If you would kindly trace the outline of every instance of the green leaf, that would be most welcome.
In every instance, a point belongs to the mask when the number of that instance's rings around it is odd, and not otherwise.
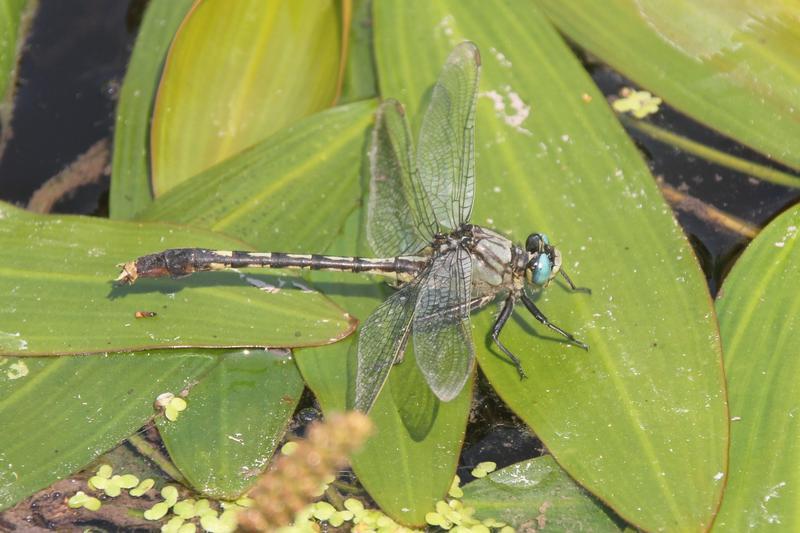
[[[338,232],[345,217],[356,208],[360,194],[358,172],[375,102],[364,102],[332,109],[302,120],[296,125],[282,130],[266,140],[185,182],[156,200],[153,205],[143,216],[153,220],[173,220],[222,231],[245,238],[262,249],[313,252],[322,252]],[[168,444],[182,470],[195,486],[210,494],[236,494],[249,481],[241,478],[237,486],[235,476],[242,470],[235,468],[257,454],[267,457],[272,452],[263,445],[248,456],[241,455],[238,445],[218,447],[216,439],[199,438],[192,444],[187,443],[179,448]],[[259,433],[262,440],[278,441],[291,414],[290,405],[285,409],[274,409],[252,425],[252,432]],[[220,391],[216,420],[238,420],[249,395]],[[195,424],[207,431],[207,424],[198,417],[187,422],[185,433],[196,433]],[[282,368],[277,375],[290,384],[289,368]],[[265,400],[274,403],[272,393],[262,391]],[[207,457],[214,457],[214,469],[210,468]],[[170,433],[164,432],[165,441],[170,443]],[[270,379],[266,379],[264,386],[269,388]]]
[[[219,362],[186,396],[187,407],[174,422],[162,416],[157,419],[158,428],[172,460],[196,490],[216,499],[235,499],[255,481],[255,476],[266,467],[302,394],[303,382],[290,356],[261,351],[244,350],[220,355]]]
[[[372,48],[372,0],[354,0],[350,24],[347,57],[342,83],[342,89],[338,104],[344,104],[377,96],[377,86]]]
[[[215,357],[203,357],[184,351],[169,350],[146,353],[50,358],[0,358],[0,447],[4,467],[0,471],[0,509],[7,508],[36,491],[75,472],[140,428],[154,414],[153,401],[162,392],[178,393],[199,375],[211,368],[217,362]],[[19,365],[24,365],[23,377]]]
[[[37,2],[26,0],[6,0],[0,7],[0,61],[0,156],[3,152],[7,141],[12,134],[10,129],[13,112],[13,102],[17,77],[17,64],[22,51],[26,35],[37,6]]]
[[[800,44],[797,28],[800,17],[800,4],[784,1],[757,3],[741,1],[629,0],[611,2],[539,0],[540,4],[559,29],[579,45],[639,84],[652,91],[678,110],[732,138],[796,169],[800,169],[800,112],[797,89],[800,82],[800,64],[797,60],[797,51]]]
[[[140,217],[144,219],[179,222],[210,229],[238,237],[265,251],[321,252],[335,236],[347,215],[358,206],[360,195],[358,174],[375,103],[368,101],[338,107],[319,113],[277,133],[251,148],[204,172],[161,197]]]
[[[298,119],[330,106],[336,93],[340,59],[340,37],[339,14],[334,1],[304,0],[284,2],[208,0],[195,5],[178,32],[169,52],[155,107],[152,129],[153,188],[157,197],[210,166],[252,145]]]
[[[8,0],[3,4],[3,8],[0,12],[0,33],[4,36],[10,36],[10,38],[5,38],[0,41],[0,96],[5,100],[7,91],[16,78],[16,69],[18,57],[21,33],[22,21],[25,10],[30,2],[26,0]]]
[[[416,123],[441,65],[453,46],[464,39],[474,40],[482,51],[483,67],[476,127],[476,197],[473,223],[494,227],[522,243],[531,231],[545,231],[564,254],[564,267],[577,284],[592,287],[593,294],[571,293],[560,280],[539,295],[535,302],[551,320],[591,346],[587,354],[536,322],[522,307],[504,329],[500,339],[519,357],[530,379],[523,380],[487,339],[494,317],[491,308],[473,317],[477,356],[481,367],[502,398],[533,429],[567,472],[626,519],[644,529],[700,530],[709,527],[720,498],[727,459],[727,412],[718,336],[705,282],[689,247],[637,151],[622,130],[599,91],[566,46],[532,4],[465,1],[421,2],[376,3],[374,36],[381,94],[404,102]]]
[[[361,451],[352,458],[352,466],[360,481],[386,514],[405,525],[424,525],[426,513],[446,494],[454,475],[466,425],[472,393],[473,379],[468,382],[461,394],[449,403],[441,403],[434,397],[417,366],[410,349],[403,363],[394,367],[383,390],[369,414],[377,430]],[[330,346],[296,351],[295,358],[304,378],[326,412],[340,411],[352,405],[354,392],[357,337],[355,336]],[[386,296],[380,284],[347,274],[320,272],[313,275],[315,286],[363,321]],[[353,254],[359,251],[358,242],[363,242],[362,211],[351,214],[339,240],[328,249],[326,253]]]
[[[731,419],[731,461],[727,487],[715,528],[721,531],[732,531],[777,529],[789,531],[800,529],[800,517],[797,512],[800,478],[797,465],[800,460],[800,432],[795,421],[800,394],[797,383],[800,366],[797,340],[800,335],[800,245],[800,206],[795,206],[770,223],[748,247],[736,263],[724,283],[716,302],[725,356],[725,367],[729,388]]]
[[[129,219],[152,202],[149,174],[149,140],[151,115],[164,60],[173,36],[194,0],[151,0],[145,11],[119,96],[114,134],[114,145],[109,205],[110,217],[120,219]]]
[[[602,505],[569,477],[550,456],[544,456],[511,465],[467,484],[463,488],[463,504],[476,509],[475,517],[482,520],[491,519],[505,522],[520,530],[527,524],[538,529],[560,531],[621,531],[620,527],[611,519]]]
[[[347,335],[352,329],[349,318],[322,295],[288,287],[272,295],[258,290],[231,272],[183,281],[169,280],[142,280],[133,287],[115,286],[112,282],[119,270],[116,264],[144,254],[187,245],[229,248],[243,247],[241,242],[203,231],[161,224],[118,222],[86,217],[35,215],[6,204],[0,204],[0,293],[6,296],[0,312],[0,354],[33,355],[118,351],[177,346],[295,346],[327,343]],[[158,316],[136,319],[136,311],[156,312]],[[280,278],[262,276],[261,280],[277,285]]]

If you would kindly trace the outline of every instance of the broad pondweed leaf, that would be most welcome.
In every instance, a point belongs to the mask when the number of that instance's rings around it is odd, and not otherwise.
[[[213,498],[230,500],[235,499],[255,482],[257,474],[266,468],[300,399],[303,389],[303,381],[289,353],[274,353],[262,350],[243,350],[219,354],[219,363],[185,394],[186,408],[174,421],[165,416],[157,418],[158,428],[171,459],[196,490]]]
[[[569,477],[551,456],[543,456],[507,466],[464,485],[462,501],[464,505],[473,508],[477,519],[490,519],[505,522],[520,531],[530,526],[536,530],[571,531],[618,532],[622,529],[609,515],[603,505]]]
[[[178,32],[170,49],[158,92],[151,131],[153,190],[159,196],[209,167],[254,144],[299,119],[331,106],[336,95],[340,66],[341,28],[337,3],[329,0],[301,0],[282,2],[208,0],[195,5]]]
[[[175,33],[194,0],[151,0],[147,5],[127,68],[117,104],[109,204],[110,217],[120,219],[131,219],[152,201],[150,178],[150,126],[153,107],[164,60]]]
[[[154,223],[135,223],[76,216],[41,216],[2,203],[0,207],[0,293],[6,295],[0,310],[0,354],[31,355],[51,355],[134,350],[160,347],[299,346],[333,342],[349,334],[354,326],[352,319],[321,294],[292,286],[293,278],[251,276],[253,283],[234,272],[184,280],[147,280],[132,287],[119,285],[113,281],[119,270],[117,264],[141,255],[169,247],[200,245],[218,248],[240,248],[245,244],[207,231]],[[272,286],[272,291],[260,291],[255,285]]]
[[[797,105],[800,74],[797,58],[800,37],[796,30],[800,16],[800,4],[793,2],[706,1],[702,2],[686,2],[682,0],[626,0],[611,2],[539,0],[539,4],[559,29],[573,41],[635,82],[655,93],[676,109],[742,143],[796,169],[800,169],[800,110]]]
[[[361,100],[376,97],[378,92],[372,50],[372,0],[355,0],[352,4],[352,14],[350,19],[349,38],[347,46],[347,57],[342,80],[341,94],[338,101],[339,105]]]
[[[156,414],[153,406],[157,396],[168,391],[177,395],[218,363],[216,357],[183,350],[161,350],[128,354],[69,356],[54,358],[24,358],[0,357],[0,443],[4,464],[0,472],[0,510],[9,507],[38,490],[77,471],[134,433]]]
[[[169,220],[212,229],[242,238],[262,250],[308,252],[322,252],[339,231],[344,219],[357,207],[360,193],[358,174],[375,103],[368,101],[335,108],[309,117],[190,179],[159,198],[141,216],[151,220]],[[204,397],[213,390],[219,394],[206,400],[200,413],[185,413],[179,417],[177,429],[165,422],[164,438],[179,467],[194,486],[203,492],[216,495],[233,495],[245,488],[252,478],[241,475],[242,469],[254,475],[265,463],[286,425],[298,398],[296,394],[275,394],[300,380],[292,362],[274,362],[264,367],[263,386],[270,389],[241,390],[227,380],[232,374],[222,369],[207,377],[220,387],[218,391],[202,382],[198,387]],[[226,445],[218,445],[215,438],[193,438],[207,429],[203,414],[209,412],[224,425],[215,436],[241,438],[243,442],[226,441]],[[246,420],[248,424],[239,437],[229,428]],[[344,284],[327,292],[333,297],[348,287]],[[240,313],[253,313],[252,307],[243,305]],[[239,361],[235,366],[258,363]],[[282,380],[280,385],[274,385],[274,379]]]
[[[515,412],[532,427],[567,472],[626,519],[643,529],[707,529],[720,500],[727,460],[727,415],[719,340],[705,282],[690,249],[643,162],[586,72],[535,5],[447,1],[374,4],[374,42],[381,94],[403,102],[414,126],[431,96],[431,86],[449,51],[462,40],[473,40],[481,50],[482,72],[476,123],[476,193],[472,223],[495,228],[521,243],[533,230],[547,233],[564,255],[563,267],[578,285],[591,287],[593,293],[572,292],[559,280],[536,296],[535,303],[551,321],[589,344],[588,353],[564,341],[520,309],[502,332],[501,341],[519,357],[529,378],[523,382],[488,337],[494,318],[493,307],[471,317],[478,361],[494,388]]]
[[[432,394],[409,349],[403,363],[392,369],[386,384],[369,414],[377,430],[364,447],[351,461],[358,478],[385,513],[401,523],[422,526],[425,522],[425,515],[446,492],[453,478],[467,421],[473,385],[471,378],[457,398],[450,402],[441,402]],[[296,350],[296,360],[304,379],[318,399],[325,412],[340,411],[353,405],[355,388],[357,337],[353,336],[333,346]],[[363,321],[388,294],[383,282],[339,273],[319,272],[313,274],[314,285]],[[351,214],[338,239],[326,252],[334,254],[365,253],[364,238],[363,210]]]
[[[209,229],[242,239],[263,251],[318,253],[324,250],[340,229],[345,219],[358,205],[360,196],[359,173],[375,106],[375,101],[364,101],[337,107],[318,113],[280,131],[249,149],[203,172],[159,198],[140,217],[145,220],[171,221]]]
[[[796,466],[800,457],[800,435],[795,420],[800,394],[796,382],[800,367],[800,298],[800,206],[794,206],[770,223],[746,249],[725,280],[716,302],[722,339],[731,410],[731,444],[730,471],[720,513],[715,522],[715,530],[730,531],[777,529],[791,531],[800,528],[800,518],[797,513],[800,477]]]

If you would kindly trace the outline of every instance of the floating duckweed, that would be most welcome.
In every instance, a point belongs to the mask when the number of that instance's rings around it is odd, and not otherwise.
[[[173,507],[172,512],[179,517],[186,519],[194,518],[197,514],[195,508],[196,503],[194,499],[187,499],[177,502]]]
[[[433,526],[441,526],[445,521],[443,516],[436,512],[428,512],[425,517],[426,523]]]
[[[236,513],[231,511],[227,511],[219,517],[215,515],[207,514],[201,517],[201,526],[210,533],[232,533],[236,530],[237,524],[236,517]],[[234,518],[230,518],[231,514]]]
[[[134,497],[139,497],[143,495],[155,485],[155,481],[151,478],[143,479],[135,488],[132,488],[129,492],[129,494]]]
[[[495,470],[496,470],[497,466],[495,462],[488,461],[479,463],[471,472],[472,475],[477,478],[482,478]]]
[[[346,521],[352,520],[354,516],[352,512],[344,510],[346,511],[338,511],[333,514],[328,520],[329,524],[334,527],[338,527],[342,525]]]
[[[349,498],[345,500],[344,505],[345,509],[355,514],[359,512],[364,511],[364,506],[361,501],[354,498]]]
[[[157,409],[162,409],[166,407],[175,396],[172,392],[165,392],[158,395],[154,403]]]
[[[216,515],[218,513],[214,509],[210,507],[210,502],[206,499],[201,499],[196,502],[195,507],[194,506],[196,515],[201,517],[207,514],[212,514]]]
[[[463,497],[463,491],[460,487],[460,478],[457,474],[453,480],[451,484],[450,488],[448,492],[448,495],[454,498],[459,498]]]
[[[161,529],[161,533],[177,533],[184,524],[184,519],[176,516],[172,518],[163,525]]]
[[[457,509],[453,509],[451,508],[446,511],[443,515],[448,522],[455,525],[462,525],[462,517],[460,513]]]
[[[96,490],[102,490],[106,487],[108,480],[107,478],[99,476],[93,476],[88,479],[87,483],[90,488]]]
[[[116,483],[122,488],[127,489],[131,489],[135,487],[139,484],[139,478],[132,474],[125,474],[120,476],[116,475],[112,477],[112,480],[116,480]]]
[[[325,521],[332,517],[336,510],[330,503],[322,501],[314,504],[313,516],[318,520]]]
[[[219,519],[216,512],[212,513],[206,513],[200,516],[200,523],[202,528],[207,531],[215,531],[219,524]]]
[[[483,519],[482,524],[485,526],[491,528],[501,528],[506,526],[505,522],[498,521],[492,518],[488,518],[484,520]]]
[[[281,449],[281,453],[288,456],[293,454],[297,450],[298,444],[296,441],[289,441],[283,445]]]
[[[244,497],[241,497],[235,501],[236,504],[242,507],[248,508],[252,507],[255,503],[255,501],[251,498],[246,496],[242,496]]]
[[[185,523],[178,529],[177,533],[195,533],[196,531],[196,525],[192,523]]]
[[[173,397],[166,406],[164,410],[166,418],[171,421],[176,421],[180,413],[186,409],[187,405],[186,401],[182,398],[178,397]]]
[[[232,532],[236,531],[238,524],[238,510],[228,510],[223,512],[220,516],[220,521],[224,527],[223,531],[228,532]]]
[[[89,497],[83,505],[84,508],[91,511],[98,511],[102,506],[101,502],[98,498],[94,497]]]
[[[84,502],[90,497],[82,491],[79,491],[67,500],[68,507],[73,508],[78,508],[83,507]]]
[[[169,510],[169,508],[172,506],[166,502],[158,502],[149,509],[145,510],[143,515],[146,520],[150,520],[152,521],[159,520],[165,516]]]
[[[435,505],[436,512],[443,516],[451,510],[451,509],[448,503],[442,500],[439,500]]]
[[[308,522],[311,520],[313,512],[314,505],[313,503],[308,505],[302,509],[296,514],[295,519],[295,523],[304,522]]]
[[[83,507],[92,511],[98,511],[102,505],[99,499],[86,494],[82,491],[79,491],[67,500],[68,507],[75,509]]]
[[[651,114],[658,112],[663,99],[653,96],[649,91],[636,91],[626,87],[621,93],[622,97],[614,101],[612,105],[613,109],[620,113],[630,112],[635,117],[641,119]]]
[[[164,499],[166,504],[167,502],[170,508],[177,502],[178,498],[178,491],[176,487],[171,485],[166,485],[161,491],[161,495]]]
[[[115,475],[110,479],[106,481],[105,485],[102,489],[108,497],[118,497],[121,493],[121,487],[118,479],[116,479],[120,477]]]
[[[138,478],[132,474],[126,474],[123,476],[111,476],[111,479],[106,479],[104,480],[98,476],[89,480],[93,486],[103,490],[106,494],[108,496],[115,498],[121,494],[123,489],[130,489],[139,484],[139,478]]]
[[[379,529],[391,527],[391,526],[395,525],[394,521],[389,517],[385,515],[381,515],[376,521],[376,525]]]
[[[111,477],[113,470],[111,466],[107,464],[102,464],[98,469],[95,476],[89,477],[88,483],[89,487],[98,490],[102,490],[106,487],[107,482]]]

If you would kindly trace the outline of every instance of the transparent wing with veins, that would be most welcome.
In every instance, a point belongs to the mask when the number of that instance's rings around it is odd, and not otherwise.
[[[419,136],[417,151],[417,166],[421,186],[430,204],[440,232],[446,233],[457,228],[461,223],[469,221],[474,199],[474,135],[476,106],[480,68],[480,55],[475,43],[463,42],[451,52],[434,87],[429,106],[424,116]]]
[[[471,281],[471,259],[469,253],[460,246],[455,249],[435,258],[424,279],[420,281],[419,290],[412,325],[414,353],[419,367],[435,395],[443,401],[450,401],[462,390],[474,366],[474,351],[469,320]]]
[[[371,407],[389,375],[392,365],[402,357],[411,329],[411,324],[418,297],[420,283],[426,277],[426,270],[417,278],[393,294],[378,307],[361,326],[358,342],[356,380],[354,408],[366,413]]]
[[[416,172],[412,139],[407,119],[401,104],[390,98],[379,106],[373,131],[370,153],[370,167],[371,173],[367,223],[367,239],[374,253],[386,257],[408,254],[417,252],[430,242],[437,227],[430,206],[419,186]]]

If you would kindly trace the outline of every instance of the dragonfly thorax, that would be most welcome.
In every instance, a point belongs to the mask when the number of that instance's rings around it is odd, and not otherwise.
[[[505,236],[489,229],[474,225],[469,227],[469,233],[461,236],[463,244],[470,252],[472,260],[472,273],[473,297],[479,297],[492,295],[508,290],[517,291],[524,282],[524,275],[527,258],[527,253]]]

